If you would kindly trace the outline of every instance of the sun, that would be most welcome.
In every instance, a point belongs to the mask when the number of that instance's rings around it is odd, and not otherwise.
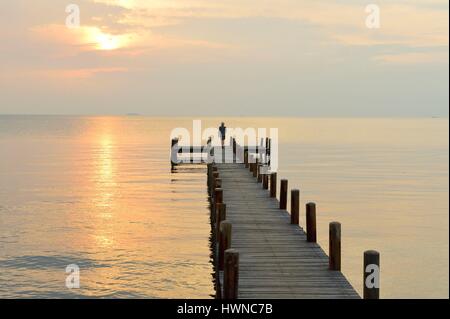
[[[100,33],[96,35],[95,40],[97,48],[97,49],[102,50],[114,50],[120,48],[122,43],[120,38],[121,37],[103,33]]]
[[[95,50],[106,51],[110,51],[119,49],[125,47],[129,45],[132,38],[132,34],[113,34],[105,32],[97,27],[88,27],[84,29],[84,41],[90,44]]]

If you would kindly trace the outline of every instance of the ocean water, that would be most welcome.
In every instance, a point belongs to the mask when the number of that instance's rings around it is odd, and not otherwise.
[[[171,174],[169,159],[170,131],[177,127],[192,129],[192,118],[31,116],[0,116],[0,298],[210,298],[214,293],[210,252],[210,230],[205,168],[201,166],[186,166]],[[304,224],[304,203],[316,201],[318,212],[318,239],[324,250],[328,250],[328,222],[337,220],[342,223],[343,272],[359,292],[362,287],[362,256],[364,250],[375,249],[381,252],[381,298],[448,298],[449,199],[448,140],[449,126],[448,119],[403,119],[237,118],[215,119],[202,119],[203,128],[217,126],[223,119],[228,127],[279,128],[279,178],[289,178],[289,186],[301,189],[301,224]],[[66,288],[66,265],[75,264],[80,268],[80,289]]]

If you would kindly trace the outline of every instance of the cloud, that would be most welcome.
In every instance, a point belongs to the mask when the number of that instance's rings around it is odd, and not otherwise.
[[[327,107],[357,109],[372,91],[371,81],[379,87],[380,97],[372,106],[386,105],[394,101],[405,105],[431,99],[439,102],[448,100],[448,74],[446,70],[448,54],[448,3],[444,0],[376,0],[381,9],[381,29],[366,29],[366,4],[358,0],[259,0],[115,0],[77,0],[81,10],[81,29],[70,30],[64,26],[66,0],[6,1],[0,12],[0,37],[4,40],[0,54],[1,97],[14,105],[26,90],[36,93],[23,103],[25,109],[28,102],[51,108],[56,91],[64,101],[67,93],[85,101],[88,112],[95,103],[114,95],[109,104],[119,110],[132,99],[136,107],[162,107],[172,110],[181,105],[200,111],[209,110],[211,105],[241,113],[246,105],[251,113],[259,112],[260,108],[287,110],[293,115],[297,110],[323,108],[326,112]],[[405,93],[412,92],[407,102]],[[392,68],[396,65],[407,67]]]

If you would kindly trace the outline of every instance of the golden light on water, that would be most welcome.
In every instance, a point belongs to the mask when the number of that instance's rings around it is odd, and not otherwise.
[[[115,180],[114,164],[113,159],[113,153],[112,146],[108,135],[101,142],[100,152],[98,156],[98,162],[97,173],[98,177],[97,188],[98,198],[97,205],[98,207],[111,208],[114,202],[114,196],[116,189],[117,184]],[[111,212],[106,211],[101,214],[106,218],[108,218],[111,216]]]
[[[115,135],[114,121],[107,118],[101,120],[102,128],[99,130],[96,144],[93,155],[94,159],[93,176],[95,182],[94,186],[95,192],[94,200],[96,209],[95,224],[95,232],[93,236],[94,241],[98,247],[106,248],[111,247],[114,243],[114,212],[117,190],[116,172],[115,151],[114,149],[115,143],[114,133]]]

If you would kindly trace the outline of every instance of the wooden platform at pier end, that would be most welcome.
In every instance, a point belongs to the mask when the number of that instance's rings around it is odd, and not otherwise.
[[[239,252],[239,285],[238,298],[331,298],[361,298],[340,271],[329,271],[328,257],[317,243],[306,242],[306,235],[302,227],[290,224],[290,214],[285,210],[279,209],[279,201],[275,198],[270,198],[268,190],[263,189],[262,184],[257,182],[244,164],[216,164],[222,181],[223,201],[226,205],[226,220],[232,223],[232,234],[231,247]]]

